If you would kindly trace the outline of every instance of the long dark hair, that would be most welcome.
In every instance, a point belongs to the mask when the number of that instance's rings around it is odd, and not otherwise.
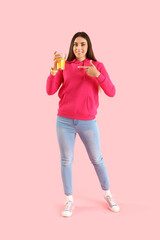
[[[90,39],[87,33],[83,32],[77,32],[73,37],[70,44],[69,52],[68,56],[66,60],[69,61],[71,61],[76,58],[74,53],[73,52],[73,48],[74,40],[78,37],[82,37],[86,39],[88,44],[88,49],[86,55],[86,57],[95,61],[97,61],[97,60],[94,55],[92,47],[92,44]]]

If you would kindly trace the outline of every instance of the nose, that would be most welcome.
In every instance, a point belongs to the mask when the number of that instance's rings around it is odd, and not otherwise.
[[[76,50],[81,50],[82,48],[80,45],[78,46],[76,46]]]
[[[76,48],[76,51],[81,51],[81,48]]]

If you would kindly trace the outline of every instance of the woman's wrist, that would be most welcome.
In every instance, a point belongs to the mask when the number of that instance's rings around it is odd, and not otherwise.
[[[52,75],[56,75],[56,74],[58,70],[55,68],[51,67],[50,72]]]
[[[56,72],[50,72],[50,74],[54,76],[55,74],[56,76]]]

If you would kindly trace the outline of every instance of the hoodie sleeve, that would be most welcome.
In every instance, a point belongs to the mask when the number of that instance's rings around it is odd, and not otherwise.
[[[114,85],[111,81],[109,75],[106,70],[103,64],[104,63],[101,63],[100,68],[97,70],[101,73],[97,79],[99,83],[101,88],[103,89],[104,93],[110,97],[114,97],[114,96],[116,92],[115,86]]]
[[[55,74],[57,75],[52,75],[51,72],[47,79],[46,86],[46,91],[48,95],[53,95],[58,90],[60,86],[63,81],[63,74],[62,70],[59,69],[57,73]]]

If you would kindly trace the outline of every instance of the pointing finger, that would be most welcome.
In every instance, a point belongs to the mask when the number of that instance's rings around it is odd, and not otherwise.
[[[94,63],[93,65],[92,60],[90,60],[90,63],[93,67],[94,65]]]

